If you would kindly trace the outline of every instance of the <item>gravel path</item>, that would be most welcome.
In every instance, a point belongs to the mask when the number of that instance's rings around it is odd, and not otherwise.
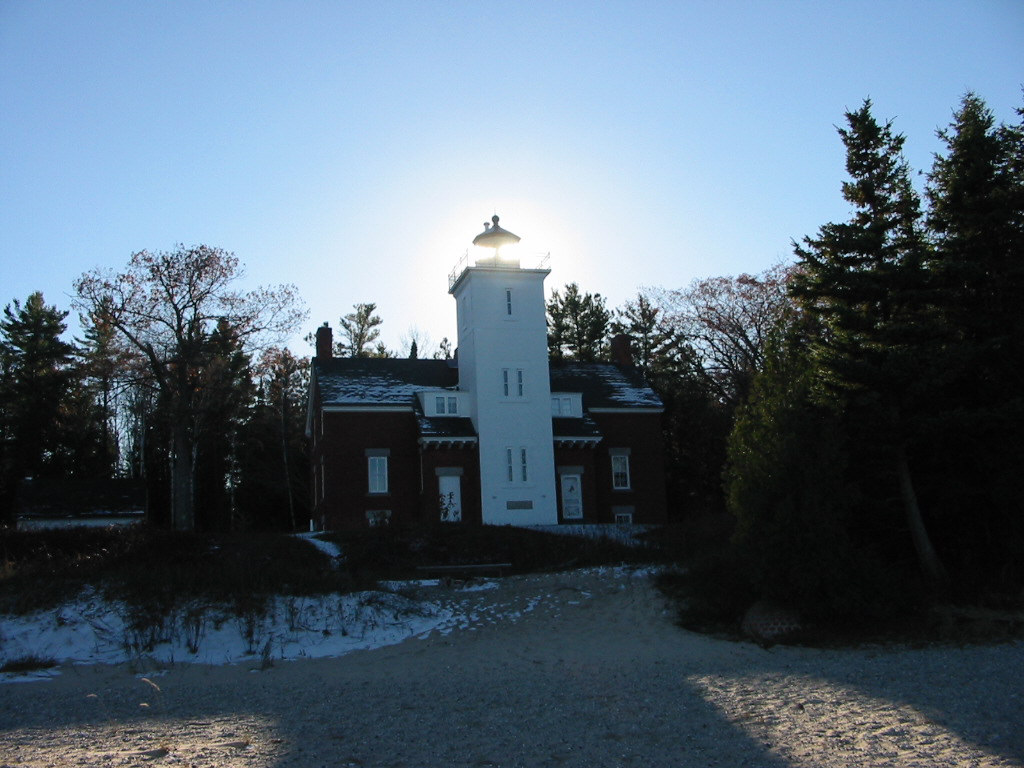
[[[488,591],[424,590],[431,598],[460,603],[473,618],[468,626],[336,659],[281,662],[261,672],[242,665],[225,667],[177,666],[168,670],[91,667],[68,668],[54,681],[0,686],[0,765],[35,766],[74,765],[303,766],[756,766],[760,768],[855,766],[1024,766],[1024,644],[950,648],[825,651],[777,647],[771,649],[708,638],[679,630],[646,577],[608,571],[507,578]]]

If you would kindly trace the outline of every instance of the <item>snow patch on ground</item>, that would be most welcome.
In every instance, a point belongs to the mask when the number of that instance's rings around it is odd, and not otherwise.
[[[0,616],[0,665],[29,658],[52,660],[56,666],[48,669],[0,674],[0,682],[38,680],[60,674],[60,665],[140,662],[140,666],[157,667],[180,663],[269,665],[278,661],[341,656],[352,651],[374,649],[437,633],[445,635],[457,630],[474,630],[516,621],[541,607],[556,607],[560,598],[537,585],[539,591],[513,599],[501,591],[501,579],[477,579],[454,587],[436,579],[380,582],[378,590],[315,596],[276,596],[262,607],[243,611],[224,605],[193,604],[180,607],[167,616],[152,617],[124,603],[108,601],[90,588],[60,607],[21,616]],[[658,569],[623,566],[588,569],[580,572],[609,574],[621,582],[651,576]],[[590,601],[593,595],[581,590],[574,601]]]
[[[238,612],[223,605],[190,605],[158,618],[139,616],[139,611],[123,603],[109,602],[89,591],[61,607],[24,616],[5,616],[0,631],[0,664],[32,657],[58,663],[113,664],[139,660],[157,664],[190,663],[213,664],[257,663],[265,665],[277,660],[338,656],[354,651],[385,646],[428,633],[452,617],[437,602],[413,600],[395,593],[372,591],[311,597],[277,596],[260,609]],[[34,672],[0,675],[0,680],[34,679],[59,673],[59,668]]]
[[[335,566],[343,562],[343,554],[339,546],[333,542],[323,540],[318,537],[322,534],[315,532],[294,534],[296,538],[299,538],[308,543],[331,558]]]

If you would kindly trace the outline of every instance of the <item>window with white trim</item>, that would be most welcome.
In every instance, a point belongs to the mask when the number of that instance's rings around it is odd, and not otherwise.
[[[506,467],[506,479],[508,483],[527,483],[529,479],[528,456],[526,447],[509,447],[505,449]]]
[[[612,474],[612,487],[616,490],[629,490],[631,487],[630,476],[629,455],[625,453],[616,453],[611,456]]]
[[[389,492],[388,483],[388,456],[384,455],[370,455],[367,457],[368,463],[368,485],[370,494],[386,494]]]
[[[505,293],[506,315],[510,317],[513,315],[512,294],[511,288],[506,288]]]
[[[458,411],[458,397],[453,395],[435,395],[434,398],[435,401],[433,415],[457,415]]]
[[[502,368],[502,392],[504,397],[524,398],[525,393],[525,371],[521,368],[514,369],[508,368]]]
[[[551,403],[552,415],[558,417],[575,417],[575,410],[573,406],[573,398],[569,396],[552,394],[551,399]]]

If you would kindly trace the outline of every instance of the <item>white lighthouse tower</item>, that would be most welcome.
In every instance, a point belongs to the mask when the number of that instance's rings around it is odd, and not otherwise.
[[[543,283],[550,270],[543,268],[522,268],[518,259],[510,253],[521,238],[499,227],[497,214],[472,243],[491,252],[452,274],[449,291],[457,301],[459,389],[471,393],[471,420],[478,434],[482,520],[486,524],[539,525],[558,524],[545,303]]]

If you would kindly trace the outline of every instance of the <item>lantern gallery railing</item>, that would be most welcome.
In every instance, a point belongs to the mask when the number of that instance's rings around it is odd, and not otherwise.
[[[505,257],[482,252],[473,264],[491,269],[505,269],[509,270],[526,269],[549,269],[550,259],[550,252],[529,254],[525,259],[523,253],[517,251],[515,256]],[[450,291],[470,266],[470,249],[462,254],[449,274],[448,285]],[[485,249],[473,249],[477,251],[482,251]]]

